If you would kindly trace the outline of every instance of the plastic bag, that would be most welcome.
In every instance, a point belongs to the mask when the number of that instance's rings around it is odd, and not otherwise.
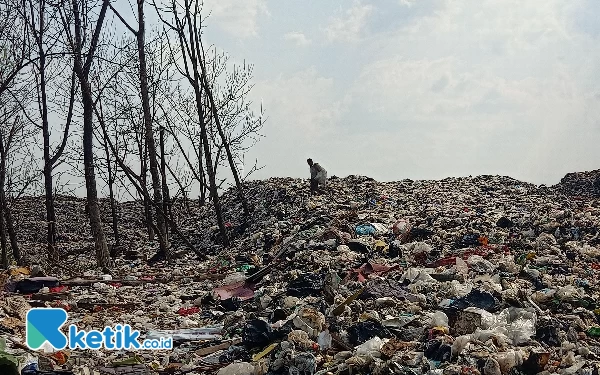
[[[319,297],[323,289],[324,281],[322,276],[317,274],[304,274],[306,275],[301,275],[296,279],[292,281],[288,284],[288,288],[287,292],[288,296],[298,297],[302,298],[310,296]]]
[[[490,357],[486,361],[483,370],[483,374],[486,375],[501,375],[501,372],[499,363],[495,359]]]
[[[473,271],[481,273],[489,273],[493,272],[496,268],[496,266],[482,257],[478,255],[472,255],[467,259],[467,263]]]
[[[355,229],[356,235],[371,235],[376,234],[377,230],[373,225],[369,224],[364,224],[357,226]]]
[[[320,333],[317,340],[319,346],[321,350],[326,350],[332,347],[332,337],[329,331],[325,330]]]
[[[368,355],[379,356],[380,350],[384,343],[381,338],[377,337],[373,338],[356,347],[356,355]]]
[[[580,294],[576,287],[575,287],[571,285],[567,285],[559,289],[556,293],[556,297],[561,300],[568,300],[580,297]]]
[[[453,358],[461,354],[462,352],[471,341],[472,339],[471,335],[464,335],[457,337],[453,342],[451,348],[451,354]]]
[[[509,351],[498,353],[496,359],[500,367],[500,369],[503,374],[507,374],[513,367],[520,366],[523,364],[523,353],[519,350],[507,350]]]
[[[431,319],[430,323],[430,327],[449,327],[448,320],[448,316],[444,313],[440,311],[435,311],[437,312],[432,313],[430,317]]]
[[[475,307],[483,309],[487,311],[493,311],[498,307],[498,302],[490,293],[476,289],[473,289],[469,294],[453,301],[451,307],[459,310],[463,310],[469,307]]]
[[[392,336],[389,330],[378,322],[372,321],[366,321],[357,323],[348,328],[348,338],[350,343],[354,346],[359,345],[377,336],[387,338]]]
[[[458,274],[467,275],[468,275],[469,269],[468,265],[467,264],[462,258],[458,257],[456,259],[456,270]]]
[[[217,373],[217,375],[253,375],[255,367],[252,363],[240,362],[242,363],[233,363],[221,369]]]
[[[242,343],[250,348],[261,347],[261,348],[270,344],[273,338],[273,332],[271,326],[265,321],[258,319],[247,322],[242,332]]]
[[[451,295],[455,297],[463,297],[469,294],[473,288],[473,284],[469,283],[466,283],[462,284],[458,281],[456,280],[452,280],[451,283]]]

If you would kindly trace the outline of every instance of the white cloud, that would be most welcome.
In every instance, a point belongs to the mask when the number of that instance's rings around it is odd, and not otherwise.
[[[364,5],[359,2],[355,2],[353,6],[350,8],[341,16],[332,17],[329,24],[325,29],[326,38],[330,42],[336,41],[353,42],[359,41],[364,28],[367,23],[369,15],[373,12],[374,8],[371,4]]]
[[[272,80],[257,82],[253,90],[255,96],[263,98],[265,107],[268,111],[269,122],[276,124],[277,131],[290,132],[297,132],[294,137],[309,139],[319,135],[330,133],[340,117],[342,106],[342,101],[336,99],[334,83],[333,79],[320,76],[314,67],[286,77],[282,76]]]
[[[354,115],[365,112],[388,124],[379,129],[378,148],[392,152],[400,147],[413,155],[421,155],[409,175],[423,177],[440,177],[454,174],[503,173],[534,182],[556,182],[565,172],[593,167],[592,160],[600,156],[595,145],[600,139],[597,127],[600,117],[600,102],[597,97],[599,48],[597,42],[574,30],[565,14],[570,12],[570,4],[558,1],[539,2],[463,0],[448,2],[441,9],[404,26],[391,35],[369,38],[373,59],[363,66],[352,91]],[[379,168],[393,170],[393,159],[387,164],[382,159]],[[431,175],[422,176],[424,169]]]
[[[267,117],[264,130],[268,137],[248,153],[248,161],[257,157],[261,163],[266,163],[269,167],[256,174],[257,179],[275,176],[304,176],[308,170],[304,159],[312,157],[328,166],[329,162],[330,143],[339,136],[340,119],[348,107],[344,97],[341,99],[336,96],[337,89],[333,79],[319,75],[314,67],[290,75],[280,76],[275,79],[256,82],[253,91],[253,97],[262,98]]]
[[[318,69],[257,83],[269,115],[267,138],[252,153],[261,154],[267,166],[260,176],[305,175],[301,158],[309,155],[329,167],[330,174],[344,175],[360,173],[384,180],[406,178],[441,178],[454,175],[502,174],[537,183],[556,183],[567,171],[595,169],[600,154],[600,75],[600,27],[591,21],[583,28],[573,15],[582,12],[599,13],[600,6],[591,0],[549,0],[545,2],[512,0],[400,0],[394,4],[401,17],[395,17],[390,4],[376,3],[377,11],[365,1],[339,12],[324,30],[325,40],[357,43],[353,50],[334,45],[319,57]],[[398,26],[378,27],[374,22],[394,18]]]
[[[400,4],[406,6],[410,8],[411,7],[418,1],[416,0],[399,0]]]
[[[306,46],[310,44],[312,42],[301,32],[289,32],[285,34],[284,34],[283,38],[288,41],[290,41],[294,43],[298,46]]]
[[[266,0],[246,0],[242,1],[234,0],[205,0],[204,7],[210,14],[209,23],[214,22],[225,32],[235,37],[244,38],[258,36],[259,32],[258,19],[260,15],[269,15]]]

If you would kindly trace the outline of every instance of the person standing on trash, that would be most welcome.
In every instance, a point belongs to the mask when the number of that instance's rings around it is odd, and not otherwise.
[[[311,194],[317,192],[321,192],[320,186],[325,187],[327,179],[327,171],[321,166],[317,163],[314,163],[310,157],[307,162],[310,167],[310,175],[311,173],[310,182],[310,188]]]

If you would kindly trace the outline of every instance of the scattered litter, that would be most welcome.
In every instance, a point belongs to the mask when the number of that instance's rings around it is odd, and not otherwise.
[[[200,211],[192,220],[182,218],[179,226],[195,245],[206,250],[206,259],[199,261],[193,253],[183,253],[171,263],[149,264],[142,259],[157,244],[132,247],[141,259],[117,258],[113,272],[89,270],[90,258],[77,253],[63,261],[76,273],[14,266],[0,275],[0,374],[30,375],[63,374],[89,375],[278,374],[528,375],[533,374],[596,375],[600,350],[600,196],[595,182],[600,173],[569,174],[555,187],[535,186],[506,177],[488,176],[380,183],[358,176],[330,179],[327,193],[310,197],[306,180],[282,179],[247,182],[247,196],[253,207],[252,218],[245,225],[234,189],[223,194],[223,212],[233,237],[230,249],[215,247],[210,228],[216,225],[208,209]],[[34,352],[24,347],[25,317],[29,308],[57,306],[69,311],[69,322],[87,330],[125,323],[140,331],[142,340],[171,336],[175,343],[172,349],[153,351],[70,351]],[[134,238],[143,227],[134,227],[133,219],[124,235]],[[36,231],[26,228],[21,236],[34,239]],[[139,217],[139,208],[124,206],[133,217]],[[173,248],[185,248],[173,238]]]

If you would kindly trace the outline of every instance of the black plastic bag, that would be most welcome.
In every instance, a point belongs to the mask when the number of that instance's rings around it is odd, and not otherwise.
[[[536,327],[536,334],[535,336],[537,340],[542,342],[550,346],[555,347],[560,347],[561,345],[557,326],[551,323],[547,323]]]
[[[464,235],[461,239],[457,241],[456,246],[459,248],[465,248],[469,247],[478,246],[480,245],[479,239],[480,235],[477,233],[471,233]]]
[[[318,274],[303,274],[296,279],[290,282],[288,285],[287,295],[302,298],[310,296],[319,297],[322,293],[324,285],[324,280],[322,276]]]
[[[242,335],[242,344],[249,348],[264,347],[268,345],[272,342],[273,338],[273,331],[270,325],[265,321],[258,319],[247,322],[243,330]]]
[[[501,228],[511,228],[514,224],[511,220],[505,217],[502,217],[497,221],[496,226],[497,226]]]
[[[451,345],[443,344],[441,340],[433,340],[426,343],[425,348],[424,354],[426,358],[430,359],[430,360],[443,362],[450,361],[451,355]]]
[[[370,321],[360,322],[348,328],[348,338],[350,343],[354,346],[359,345],[377,336],[381,338],[388,338],[392,336],[391,332],[379,322],[368,320]]]
[[[465,296],[455,300],[451,303],[450,307],[454,309],[460,310],[464,310],[468,307],[474,307],[482,309],[491,312],[497,311],[499,304],[497,300],[493,295],[488,292],[479,290],[474,288],[470,293]]]
[[[16,287],[17,292],[24,294],[38,293],[42,288],[47,287],[56,287],[60,285],[58,279],[53,277],[35,277],[21,280],[17,282]]]

